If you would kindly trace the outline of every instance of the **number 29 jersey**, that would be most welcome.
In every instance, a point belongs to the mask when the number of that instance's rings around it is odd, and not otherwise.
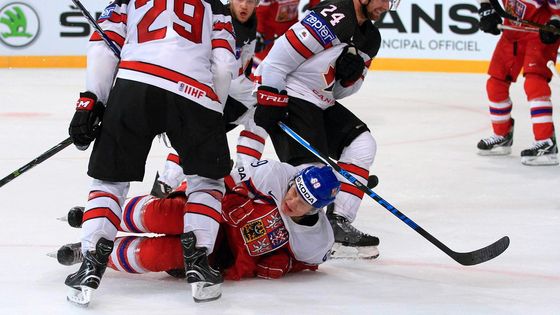
[[[235,39],[231,18],[224,5],[218,0],[114,0],[104,11],[97,22],[107,35],[121,49],[120,62],[107,47],[98,33],[92,35],[88,52],[87,89],[95,93],[101,101],[105,102],[112,84],[116,66],[118,68],[117,77],[150,84],[183,96],[207,108],[221,112],[223,107],[219,95],[227,94],[230,80],[237,76],[237,64],[234,53]],[[229,80],[218,80],[217,74],[228,77]]]

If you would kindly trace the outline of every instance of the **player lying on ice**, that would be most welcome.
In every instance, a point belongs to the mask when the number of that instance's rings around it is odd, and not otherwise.
[[[279,278],[289,272],[317,269],[318,265],[327,260],[334,241],[333,231],[322,208],[333,202],[340,188],[340,184],[330,167],[310,167],[298,172],[296,168],[288,164],[269,160],[262,160],[237,168],[226,180],[226,193],[222,202],[222,220],[219,234],[214,251],[209,257],[211,265],[222,273],[227,280],[238,280],[244,277]],[[186,247],[193,246],[183,232],[182,219],[186,199],[183,185],[164,198],[158,198],[150,195],[134,197],[126,200],[119,229],[126,232],[166,234],[160,237],[140,237],[136,236],[118,237],[115,241],[114,249],[109,258],[108,266],[116,270],[134,273],[165,271],[176,277],[185,277],[185,265],[193,263],[183,253]],[[68,266],[84,259],[80,249],[80,243],[64,245],[57,253],[58,262]],[[82,214],[81,206],[70,210],[69,223],[75,227],[89,219],[87,212],[80,221]]]

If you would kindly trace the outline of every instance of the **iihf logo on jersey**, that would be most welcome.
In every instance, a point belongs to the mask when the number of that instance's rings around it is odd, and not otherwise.
[[[192,96],[196,98],[201,98],[206,96],[206,92],[198,88],[188,84],[184,82],[178,82],[178,89],[179,91]]]

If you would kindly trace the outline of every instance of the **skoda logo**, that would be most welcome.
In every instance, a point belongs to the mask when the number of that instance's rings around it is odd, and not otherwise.
[[[24,47],[29,45],[38,37],[40,29],[39,17],[33,8],[27,4],[19,2],[12,2],[0,9],[0,41],[4,44],[11,47]]]

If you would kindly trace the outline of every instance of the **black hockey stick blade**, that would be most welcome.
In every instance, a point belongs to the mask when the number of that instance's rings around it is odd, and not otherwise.
[[[462,265],[468,266],[475,265],[485,262],[494,258],[498,256],[504,252],[509,246],[510,240],[508,236],[505,236],[500,239],[492,244],[480,249],[470,252],[462,253],[454,252],[450,254],[453,259]]]
[[[69,137],[56,145],[39,156],[30,162],[16,170],[7,176],[0,180],[0,188],[6,184],[35,166],[41,163],[60,151],[69,146],[72,142],[71,138]]]
[[[523,19],[512,14],[508,12],[503,8],[498,0],[489,0],[496,13],[503,18],[520,23],[538,28],[544,31],[550,32],[555,34],[560,35],[560,29],[546,25]]]

